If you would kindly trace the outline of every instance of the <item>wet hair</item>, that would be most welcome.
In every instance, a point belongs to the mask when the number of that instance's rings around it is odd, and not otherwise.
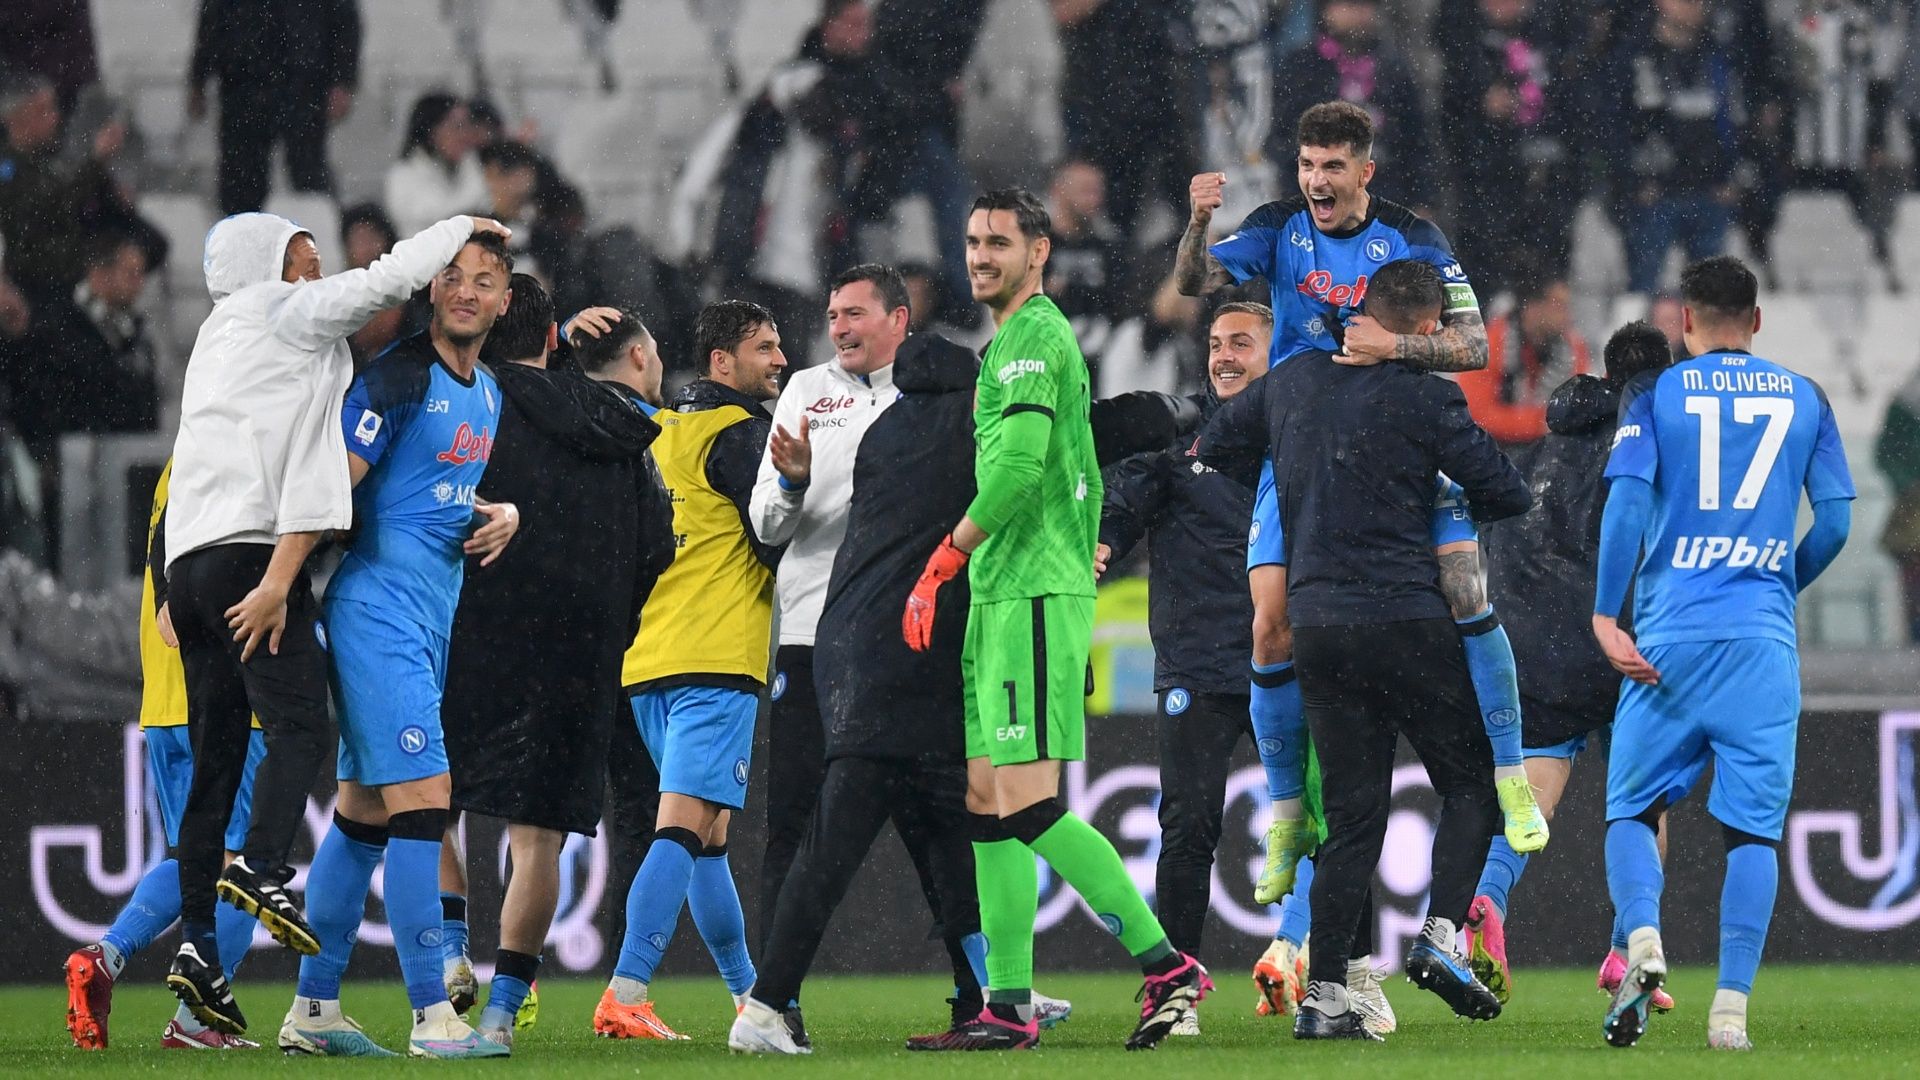
[[[1374,135],[1372,117],[1363,107],[1346,101],[1329,101],[1311,106],[1301,114],[1297,127],[1297,145],[1328,148],[1350,147],[1355,157],[1362,160],[1369,156]]]
[[[694,337],[697,364],[703,373],[710,373],[712,353],[716,350],[730,353],[762,326],[776,325],[773,314],[765,307],[745,300],[727,299],[710,303],[702,309],[696,319]]]
[[[448,115],[465,103],[459,98],[449,93],[436,91],[424,94],[414,102],[408,121],[406,136],[400,151],[400,157],[404,158],[417,149],[424,149],[432,153],[432,133]]]
[[[469,236],[463,247],[476,246],[499,261],[507,273],[512,274],[514,269],[514,256],[508,248],[506,240],[496,233],[476,233]]]
[[[1275,323],[1274,312],[1267,305],[1251,301],[1234,301],[1220,305],[1213,313],[1209,324],[1227,314],[1248,314],[1254,316],[1270,329]]]
[[[1693,263],[1683,270],[1680,281],[1682,298],[1685,305],[1700,312],[1712,321],[1749,319],[1757,304],[1758,282],[1752,271],[1739,259],[1730,255],[1718,255]]]
[[[1363,310],[1389,330],[1403,333],[1419,322],[1438,316],[1445,307],[1444,285],[1437,270],[1425,261],[1402,259],[1383,265],[1368,282]]]
[[[598,337],[591,337],[576,331],[569,343],[583,371],[600,372],[614,365],[631,345],[651,337],[651,332],[634,312],[627,308],[619,308],[620,318]]]
[[[551,297],[535,278],[522,272],[510,276],[511,299],[507,309],[494,323],[483,348],[483,358],[493,362],[523,361],[540,357],[545,350],[549,330],[554,321],[554,306]]]
[[[375,229],[384,237],[383,249],[391,249],[399,240],[396,228],[383,208],[371,201],[353,206],[342,212],[340,223],[341,240],[344,244],[354,227],[363,225]]]
[[[1045,206],[1032,192],[1019,188],[1010,188],[989,192],[976,198],[968,214],[980,211],[1011,211],[1023,235],[1029,242],[1042,238],[1051,238],[1051,218]]]
[[[836,276],[831,283],[830,292],[836,292],[851,284],[864,281],[869,283],[878,295],[887,314],[898,308],[908,308],[911,317],[911,303],[905,279],[901,272],[890,265],[879,263],[867,263],[854,266]]]
[[[1612,334],[1604,347],[1605,380],[1613,386],[1621,386],[1643,372],[1664,367],[1672,363],[1674,358],[1671,346],[1662,332],[1644,320],[1636,320],[1621,327]]]

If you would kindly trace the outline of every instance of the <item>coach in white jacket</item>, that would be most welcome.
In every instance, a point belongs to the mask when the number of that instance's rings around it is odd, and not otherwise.
[[[183,942],[168,982],[207,1024],[227,1030],[238,1020],[214,940],[215,893],[258,917],[275,938],[305,954],[319,947],[283,887],[292,874],[285,863],[317,771],[330,747],[325,639],[303,563],[323,534],[352,524],[351,488],[339,412],[353,370],[346,336],[432,281],[474,232],[506,232],[497,222],[460,216],[431,226],[367,267],[322,279],[312,235],[300,225],[273,215],[249,212],[221,220],[208,234],[203,266],[215,306],[200,329],[188,364],[164,527],[168,604],[165,613],[179,642],[186,675],[195,770],[177,845],[181,883]],[[223,840],[246,760],[250,713],[261,720],[267,752],[255,779],[252,823],[244,851],[221,875]]]
[[[813,646],[835,556],[846,531],[855,458],[863,433],[899,396],[892,383],[893,356],[909,332],[908,294],[902,276],[890,266],[866,263],[843,272],[832,283],[826,316],[835,350],[832,360],[791,375],[774,409],[774,426],[750,500],[751,526],[763,544],[787,544],[777,570],[778,643],[770,694],[772,701],[767,836],[762,868],[759,942],[764,945],[780,888],[808,825],[824,771],[824,733],[812,675]]]

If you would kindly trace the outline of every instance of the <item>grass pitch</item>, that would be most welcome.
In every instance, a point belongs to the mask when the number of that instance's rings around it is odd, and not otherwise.
[[[1396,978],[1387,989],[1401,1023],[1386,1045],[1295,1043],[1284,1020],[1256,1018],[1247,974],[1221,961],[1214,972],[1221,989],[1203,1006],[1201,1039],[1170,1039],[1158,1052],[1127,1054],[1120,1046],[1132,1026],[1137,978],[1121,975],[1043,975],[1042,990],[1074,1000],[1074,1018],[1044,1035],[1039,1051],[1021,1054],[913,1054],[901,1048],[905,1036],[945,1026],[947,985],[931,977],[821,977],[806,985],[807,1023],[817,1051],[811,1058],[773,1060],[730,1055],[724,1044],[734,1010],[714,977],[661,979],[653,992],[661,1015],[692,1042],[613,1042],[593,1037],[589,1021],[602,984],[582,981],[542,981],[539,1025],[521,1033],[511,1060],[465,1068],[539,1078],[645,1074],[648,1078],[793,1075],[1060,1077],[1270,1076],[1299,1067],[1323,1076],[1504,1077],[1520,1080],[1615,1076],[1793,1077],[1797,1080],[1920,1076],[1920,1026],[1912,1004],[1920,998],[1920,967],[1779,967],[1763,969],[1750,1023],[1757,1051],[1742,1055],[1705,1050],[1705,1017],[1714,977],[1706,968],[1681,970],[1669,986],[1680,1004],[1674,1013],[1654,1017],[1642,1044],[1628,1051],[1605,1047],[1599,1032],[1605,1001],[1588,970],[1517,972],[1517,995],[1501,1019],[1484,1025],[1455,1019],[1437,999]],[[247,1052],[162,1051],[157,1041],[175,1001],[160,986],[123,983],[113,1005],[108,1050],[85,1053],[71,1048],[64,1026],[64,989],[56,983],[0,988],[0,1075],[331,1076],[461,1068],[431,1062],[285,1059],[270,1047],[293,988],[285,983],[249,982],[243,976],[237,989],[263,1050]],[[356,984],[348,980],[346,1004],[374,1038],[391,1049],[404,1049],[408,1017],[398,984]]]

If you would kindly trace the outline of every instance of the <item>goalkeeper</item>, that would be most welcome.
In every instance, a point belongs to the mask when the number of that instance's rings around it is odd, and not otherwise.
[[[1033,933],[1038,904],[1036,853],[1073,887],[1136,959],[1145,974],[1141,1020],[1127,1042],[1128,1049],[1154,1048],[1212,987],[1199,962],[1174,950],[1108,840],[1059,803],[1060,761],[1084,758],[1084,677],[1091,641],[1095,591],[1093,565],[1103,495],[1091,425],[1089,373],[1066,318],[1039,290],[1051,243],[1049,215],[1033,195],[1016,189],[977,198],[968,219],[966,243],[974,298],[988,305],[998,329],[981,366],[975,408],[977,497],[934,553],[907,603],[902,633],[916,651],[931,643],[938,587],[961,572],[976,551],[963,659],[966,699],[967,807],[973,824],[982,929],[988,940],[989,1003],[973,1024],[908,1044],[915,1049],[1026,1049],[1039,1042],[1031,1000]]]

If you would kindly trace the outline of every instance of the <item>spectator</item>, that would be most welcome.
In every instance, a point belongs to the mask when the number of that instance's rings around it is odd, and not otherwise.
[[[1204,94],[1200,157],[1202,168],[1232,169],[1233,181],[1224,191],[1225,201],[1215,217],[1221,225],[1237,221],[1257,207],[1291,193],[1292,157],[1277,162],[1267,158],[1266,143],[1275,118],[1272,63],[1281,21],[1290,19],[1303,4],[1251,2],[1245,0],[1194,0],[1192,20]]]
[[[804,38],[797,58],[775,70],[764,90],[740,112],[729,152],[711,173],[689,169],[680,184],[720,189],[711,257],[722,292],[758,302],[774,313],[790,363],[806,366],[825,325],[818,297],[824,293],[828,272],[851,265],[855,257],[849,220],[854,184],[849,178],[877,132],[886,129],[877,70],[871,59],[872,15],[862,0],[826,0],[822,18]]]
[[[1490,298],[1516,284],[1504,271],[1521,260],[1557,276],[1565,273],[1570,259],[1572,223],[1582,193],[1577,163],[1566,138],[1564,98],[1577,88],[1557,82],[1561,34],[1557,6],[1540,0],[1476,0],[1453,18],[1441,18],[1443,73],[1440,112],[1449,119],[1440,129],[1456,184],[1459,223],[1454,231],[1463,264],[1474,268],[1476,282]]]
[[[150,432],[156,430],[158,414],[155,346],[136,307],[147,280],[146,256],[138,242],[125,233],[101,233],[90,238],[84,260],[86,275],[69,296],[36,303],[26,336],[19,344],[10,374],[13,423],[40,473],[43,508],[59,506],[60,474],[59,438],[65,434]],[[58,513],[45,513],[46,553],[58,553]]]
[[[1904,51],[1901,16],[1884,3],[1855,0],[1831,0],[1793,24],[1801,53],[1814,61],[1814,82],[1796,103],[1792,127],[1794,155],[1799,180],[1805,185],[1840,190],[1847,197],[1855,216],[1870,238],[1873,255],[1896,292],[1901,286],[1890,248],[1893,220],[1906,178],[1894,163],[1887,142],[1894,83]]]
[[[1127,264],[1124,244],[1105,214],[1106,192],[1105,177],[1096,165],[1076,158],[1056,167],[1049,191],[1049,210],[1053,226],[1053,244],[1046,268],[1045,291],[1076,326],[1076,332],[1084,339],[1088,334],[1081,320],[1095,318],[1104,320],[1119,317],[1120,285]]]
[[[489,203],[489,193],[477,152],[483,143],[466,103],[450,94],[435,91],[422,96],[413,106],[399,160],[387,171],[384,188],[384,205],[401,234],[412,235],[449,216],[473,211]]]
[[[7,0],[8,33],[0,34],[0,70],[42,75],[54,84],[62,112],[71,111],[82,89],[98,80],[97,57],[88,0]]]
[[[1386,179],[1369,187],[1375,194],[1400,202],[1428,217],[1438,195],[1439,163],[1433,155],[1420,92],[1408,64],[1381,41],[1378,0],[1325,0],[1321,8],[1319,33],[1313,41],[1277,60],[1275,118],[1267,148],[1270,160],[1291,163],[1296,158],[1295,123],[1308,106],[1325,101],[1345,100],[1365,107],[1373,117],[1375,136],[1372,158],[1382,167],[1378,175]]]
[[[478,152],[489,197],[490,216],[508,226],[515,233],[509,241],[509,249],[515,253],[517,262],[526,255],[530,243],[542,162],[541,156],[525,143],[502,139],[484,147]],[[529,262],[524,270],[536,276],[544,276],[538,267]]]
[[[885,215],[902,195],[917,193],[927,198],[935,219],[935,233],[947,296],[962,298],[954,309],[939,314],[974,326],[980,321],[980,306],[971,302],[967,285],[964,227],[974,189],[958,153],[963,73],[985,17],[986,0],[880,0],[875,10],[873,49],[886,90],[893,129],[876,142],[865,216],[869,221]]]
[[[389,251],[400,239],[391,221],[380,207],[371,203],[363,203],[343,211],[341,218],[342,243],[345,250],[348,269],[363,269]],[[408,308],[404,304],[378,312],[359,330],[348,337],[356,371],[408,330]]]
[[[1676,358],[1685,358],[1687,354],[1684,338],[1684,318],[1683,303],[1677,294],[1670,292],[1659,292],[1650,299],[1646,320],[1665,335]]]
[[[1669,248],[1680,243],[1690,261],[1721,253],[1737,194],[1735,171],[1744,129],[1744,107],[1737,56],[1708,33],[1706,0],[1657,0],[1650,34],[1626,38],[1611,58],[1604,84],[1611,96],[1612,114],[1601,126],[1612,187],[1613,212],[1626,248],[1630,291],[1649,293],[1658,288]]]
[[[1198,168],[1191,133],[1200,110],[1190,100],[1193,84],[1185,0],[1050,0],[1063,51],[1061,97],[1067,154],[1093,162],[1107,177],[1110,215],[1123,236],[1131,237],[1146,200],[1156,199],[1177,213],[1186,212],[1186,182]]]
[[[1920,642],[1920,370],[1910,375],[1890,401],[1874,449],[1874,463],[1886,478],[1893,493],[1893,505],[1879,542],[1898,566],[1903,600],[1902,614],[1909,642]]]
[[[220,101],[218,196],[223,215],[260,209],[268,193],[273,145],[283,146],[291,187],[300,192],[331,192],[332,180],[327,157],[327,131],[350,112],[358,74],[361,28],[356,0],[315,0],[262,4],[248,0],[202,0],[190,68],[188,110],[195,119],[204,115],[207,83],[218,79]]]
[[[1592,373],[1588,343],[1572,329],[1571,289],[1563,277],[1541,273],[1524,275],[1517,283],[1518,305],[1512,314],[1495,317],[1488,322],[1489,363],[1481,370],[1462,373],[1457,377],[1474,420],[1508,450],[1538,442],[1547,435],[1547,401],[1552,392],[1572,376]]]
[[[62,118],[53,84],[40,75],[0,75],[0,195],[0,236],[6,243],[6,273],[30,304],[64,298],[85,274],[84,258],[91,235],[115,229],[132,235],[142,248],[149,273],[165,262],[166,240],[137,214],[127,193],[107,169],[124,144],[128,131],[122,122],[108,122],[94,135],[84,155],[64,159],[57,151]]]

